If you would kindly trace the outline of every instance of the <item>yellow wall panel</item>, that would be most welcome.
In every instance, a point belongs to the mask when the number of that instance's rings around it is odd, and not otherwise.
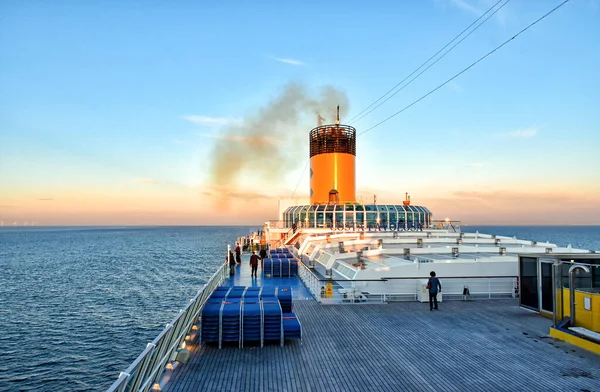
[[[585,328],[592,331],[600,333],[600,294],[594,294],[582,292],[575,290],[576,314],[576,326]],[[570,294],[569,289],[563,289],[563,296],[564,316],[570,316]],[[591,310],[585,310],[585,297],[589,297],[591,301]]]

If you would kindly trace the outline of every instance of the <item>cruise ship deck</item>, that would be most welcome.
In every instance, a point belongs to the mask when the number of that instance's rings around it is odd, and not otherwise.
[[[197,390],[214,391],[461,391],[550,391],[600,391],[600,357],[549,337],[548,331],[552,321],[520,308],[515,299],[442,302],[439,311],[429,311],[427,303],[405,302],[376,305],[321,305],[314,300],[298,278],[260,278],[252,282],[247,254],[240,265],[236,267],[236,275],[225,284],[232,285],[291,285],[294,295],[294,309],[303,327],[303,341],[286,341],[284,347],[275,344],[262,347],[224,347],[220,349],[210,345],[188,347],[192,354],[187,364],[176,369],[162,390],[171,392]]]

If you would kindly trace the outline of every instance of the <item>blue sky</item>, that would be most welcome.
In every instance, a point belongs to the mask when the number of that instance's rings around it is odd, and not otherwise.
[[[206,214],[200,205],[207,203],[198,195],[207,185],[207,160],[225,126],[255,113],[293,81],[312,91],[331,84],[346,94],[350,103],[348,120],[413,71],[496,1],[462,0],[310,2],[224,2],[96,1],[5,1],[0,7],[0,220],[38,220],[48,224],[77,223],[124,223],[203,223],[247,221],[275,218],[276,200],[262,200],[266,213],[244,214],[246,201],[224,214]],[[450,84],[383,125],[358,138],[357,179],[359,193],[377,193],[389,201],[402,200],[405,190],[443,214],[460,214],[479,224],[487,207],[512,200],[546,200],[543,209],[519,212],[520,222],[545,223],[543,216],[557,206],[548,201],[549,195],[582,207],[573,223],[600,223],[600,7],[597,0],[573,0]],[[513,0],[437,64],[385,104],[354,125],[360,133],[426,93],[557,5],[557,1]],[[298,163],[266,186],[256,182],[239,180],[239,190],[289,196],[300,179],[299,195],[308,194],[308,175],[303,170],[308,148],[302,144],[289,151]],[[468,211],[474,192],[480,208],[478,215]],[[185,206],[194,206],[192,218],[185,216]],[[141,194],[147,204],[137,211]],[[99,204],[106,218],[99,219]],[[143,213],[157,217],[140,219]]]

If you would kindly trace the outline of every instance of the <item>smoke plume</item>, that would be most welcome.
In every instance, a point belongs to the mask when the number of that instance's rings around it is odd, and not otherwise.
[[[292,83],[285,86],[279,95],[255,113],[247,116],[241,122],[227,126],[220,133],[209,156],[209,178],[211,189],[228,189],[232,192],[215,192],[224,195],[231,195],[238,191],[238,184],[242,176],[250,175],[253,180],[259,181],[261,188],[281,185],[283,176],[289,170],[304,166],[307,159],[308,132],[316,126],[320,117],[325,119],[325,123],[335,123],[336,106],[340,105],[341,116],[348,111],[348,98],[344,93],[331,86],[323,87],[314,97],[300,84]]]

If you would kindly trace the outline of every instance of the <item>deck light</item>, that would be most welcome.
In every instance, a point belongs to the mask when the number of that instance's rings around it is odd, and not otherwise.
[[[183,364],[187,363],[190,357],[190,352],[184,347],[177,350],[177,355],[175,360]]]
[[[152,391],[160,391],[162,390],[159,384],[157,383],[155,383],[152,388]]]

